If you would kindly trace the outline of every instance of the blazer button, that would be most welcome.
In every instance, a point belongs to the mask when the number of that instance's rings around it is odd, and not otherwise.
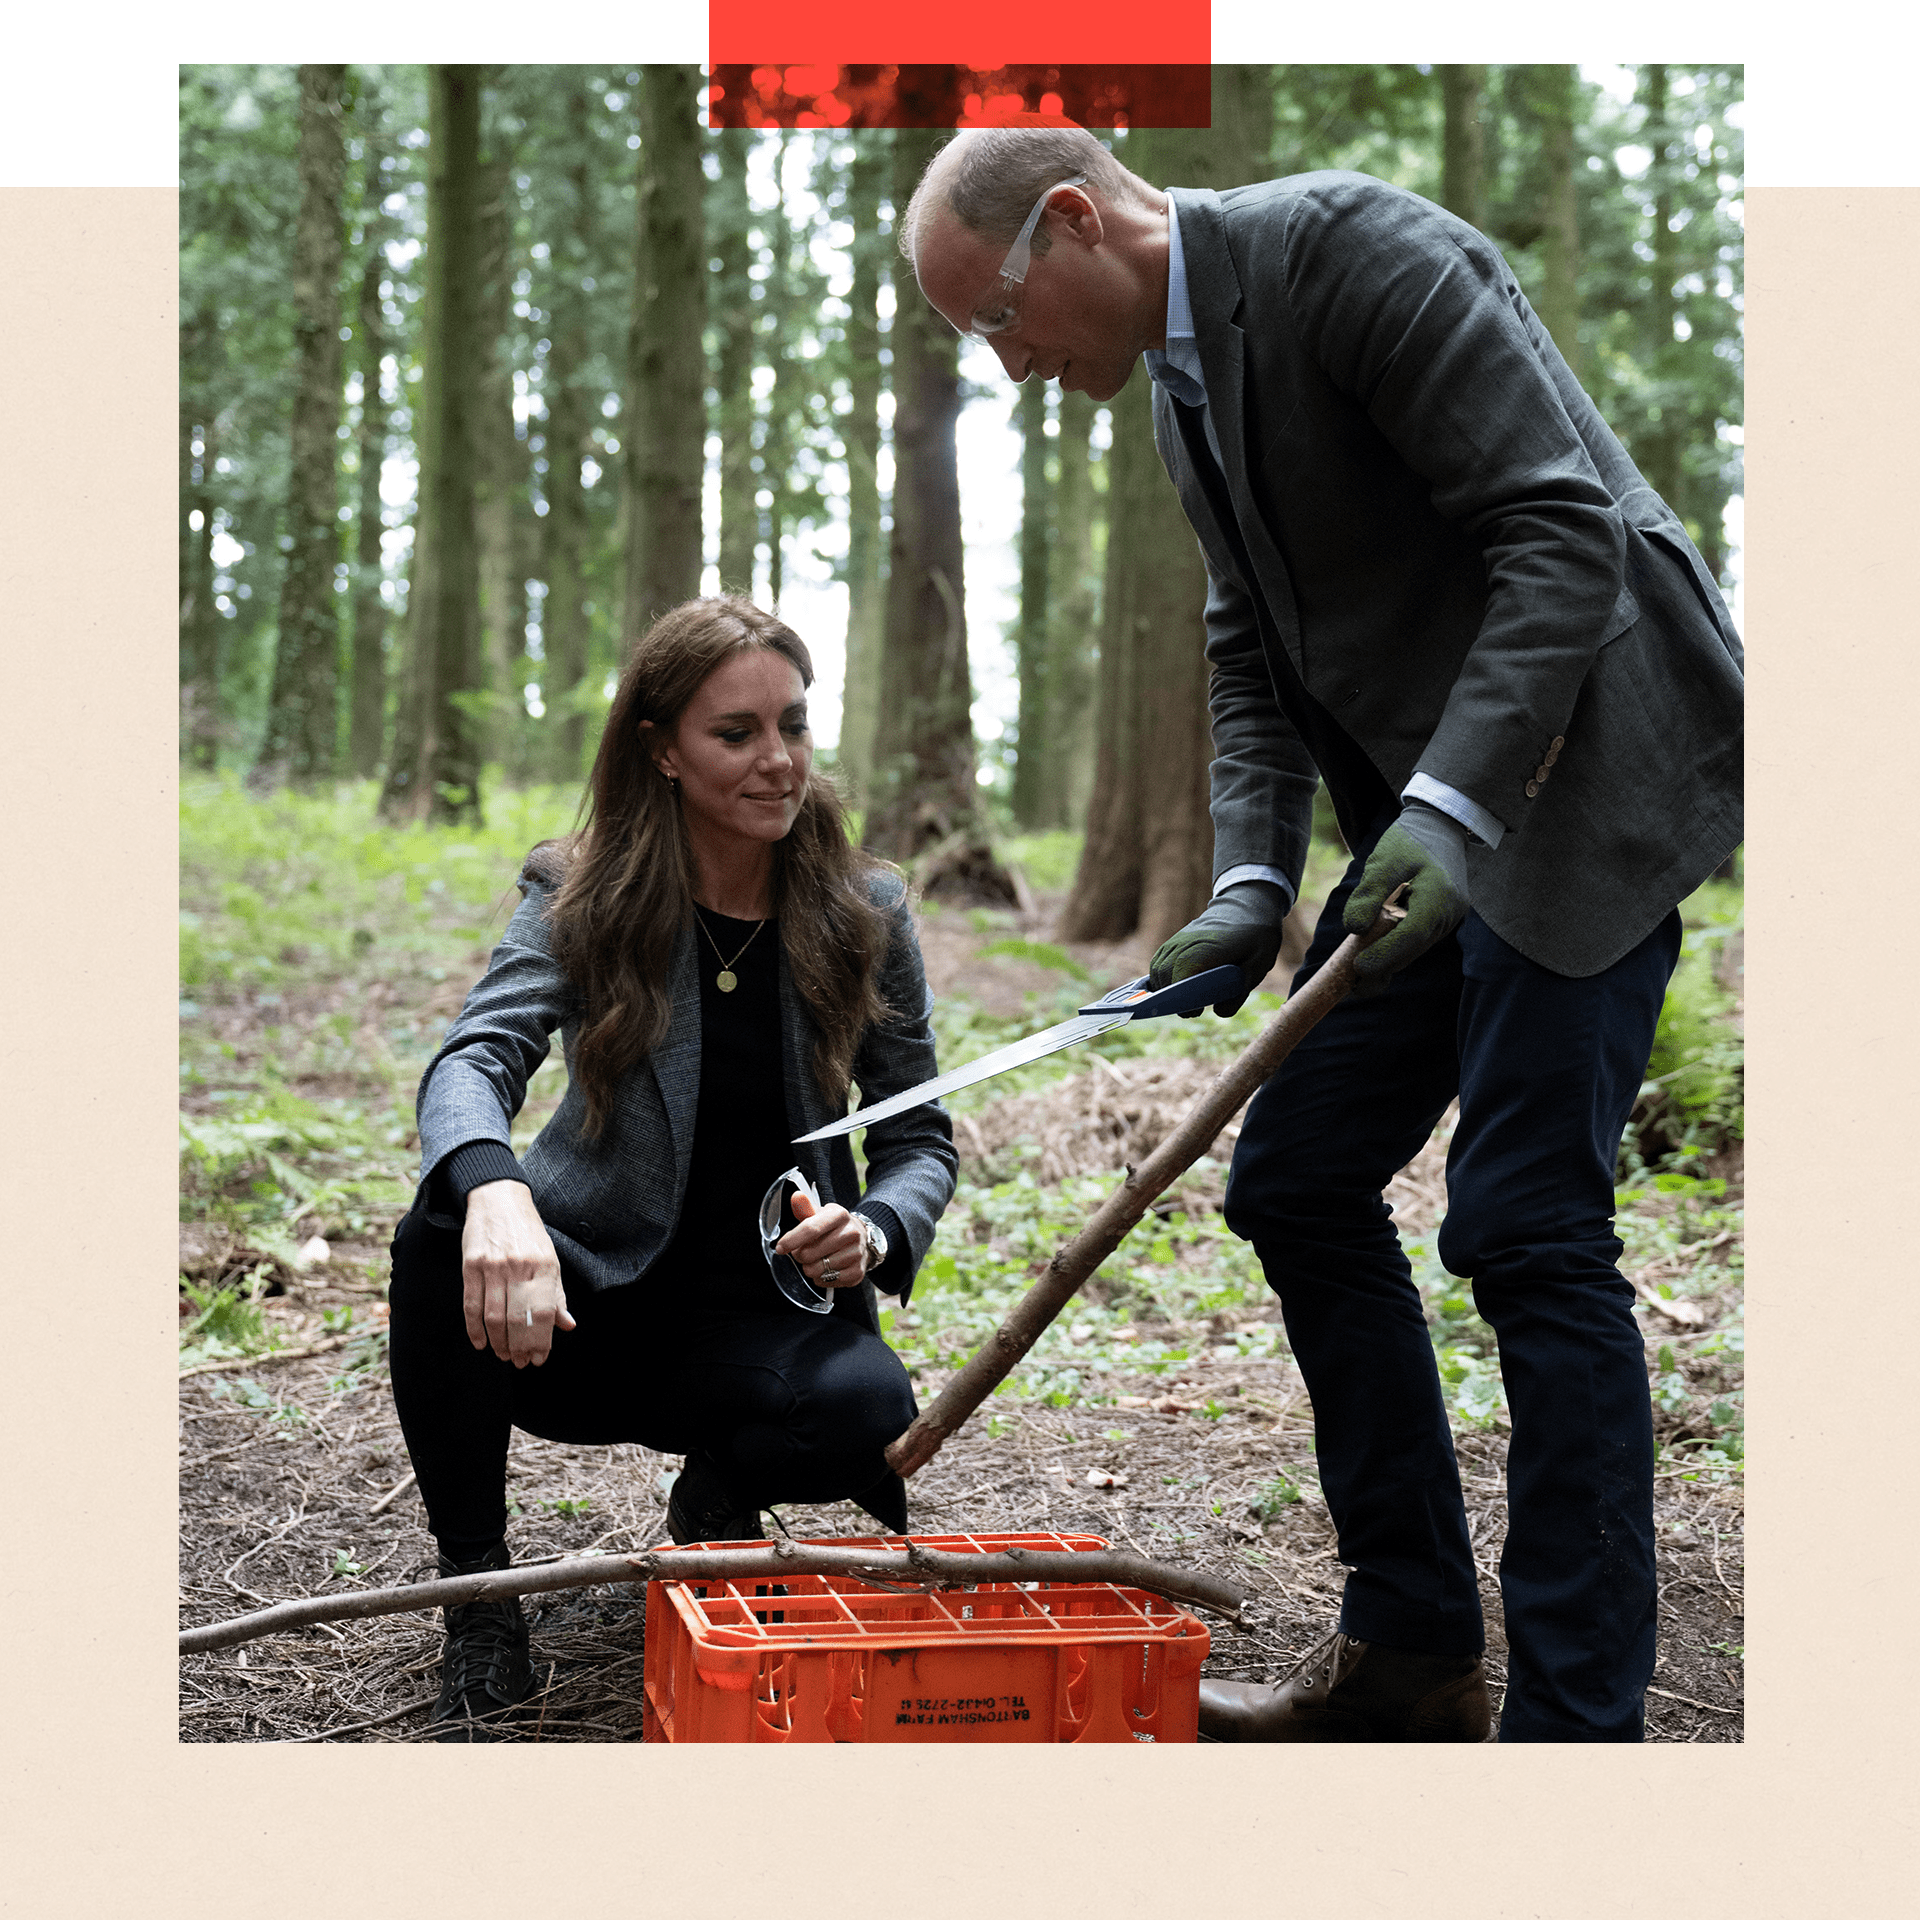
[[[1537,783],[1544,784],[1550,775],[1550,766],[1544,763],[1535,770],[1534,778]]]
[[[1556,755],[1565,744],[1565,736],[1556,736],[1551,743],[1549,751]]]
[[[1530,780],[1526,783],[1525,790],[1526,796],[1530,799],[1536,796],[1539,790],[1538,781]]]

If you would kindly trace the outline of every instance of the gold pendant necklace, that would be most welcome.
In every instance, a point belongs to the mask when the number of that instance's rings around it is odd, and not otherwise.
[[[734,991],[738,983],[737,977],[732,969],[765,924],[764,920],[757,923],[747,939],[730,961],[723,955],[696,906],[696,918],[721,964],[721,968],[716,977],[716,984],[719,990],[727,994]]]

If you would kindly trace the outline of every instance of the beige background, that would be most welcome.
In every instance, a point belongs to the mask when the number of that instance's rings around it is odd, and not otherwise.
[[[1904,1910],[1911,1899],[1912,1703],[1908,1275],[1912,894],[1871,857],[1911,820],[1917,401],[1910,356],[1920,293],[1920,191],[1781,190],[1751,193],[1748,634],[1753,662],[1752,1283],[1750,1737],[1745,1748],[1547,1749],[1528,1755],[1114,1749],[770,1752],[178,1746],[173,1721],[174,803],[174,216],[160,191],[0,192],[14,377],[4,501],[5,790],[15,873],[0,1161],[11,1203],[5,1300],[16,1359],[5,1400],[4,1794],[0,1799],[0,1911],[82,1917],[258,1903],[278,1916],[537,1912],[556,1902],[715,1917],[761,1907],[842,1913],[1166,1914],[1237,1897],[1260,1911],[1549,1917],[1657,1903],[1696,1916]]]

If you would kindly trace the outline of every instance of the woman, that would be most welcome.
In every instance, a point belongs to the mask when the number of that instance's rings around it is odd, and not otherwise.
[[[869,1104],[936,1072],[922,964],[897,874],[849,845],[834,789],[811,772],[808,650],[789,628],[741,598],[690,601],[660,619],[633,649],[606,722],[582,831],[534,849],[519,882],[525,898],[420,1085],[421,1185],[395,1237],[391,1310],[393,1392],[444,1575],[506,1566],[504,1465],[511,1426],[571,1444],[637,1443],[686,1456],[667,1511],[675,1541],[761,1537],[760,1509],[776,1501],[852,1498],[894,1532],[906,1528],[905,1490],[882,1456],[916,1411],[904,1368],[878,1334],[874,1289],[905,1297],[955,1182],[951,1122],[931,1104],[869,1129],[864,1196],[846,1139],[800,1147],[792,1139],[846,1113],[850,1080]],[[516,1601],[449,1608],[438,1738],[476,1738],[531,1685],[527,1626]],[[777,1243],[834,1307],[805,1312],[777,1291],[759,1232],[759,1205],[771,1182],[797,1164],[822,1196]],[[562,1031],[570,1082],[560,1108],[518,1162],[509,1128],[555,1029]]]

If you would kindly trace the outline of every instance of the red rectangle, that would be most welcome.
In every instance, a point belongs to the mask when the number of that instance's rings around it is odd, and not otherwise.
[[[1210,0],[1114,0],[1092,11],[1036,8],[1029,0],[975,0],[959,10],[920,11],[871,0],[815,0],[803,9],[773,0],[710,0],[708,57],[711,63],[739,64],[847,61],[878,63],[956,63],[987,71],[1008,65],[1071,61],[1076,63],[1205,64],[1212,58]]]
[[[983,69],[952,65],[761,62],[757,64],[715,62],[710,67],[708,123],[711,127],[799,128],[938,127],[1057,123],[1063,118],[1083,127],[1208,127],[1211,123],[1211,67],[1205,64],[1032,64]]]

